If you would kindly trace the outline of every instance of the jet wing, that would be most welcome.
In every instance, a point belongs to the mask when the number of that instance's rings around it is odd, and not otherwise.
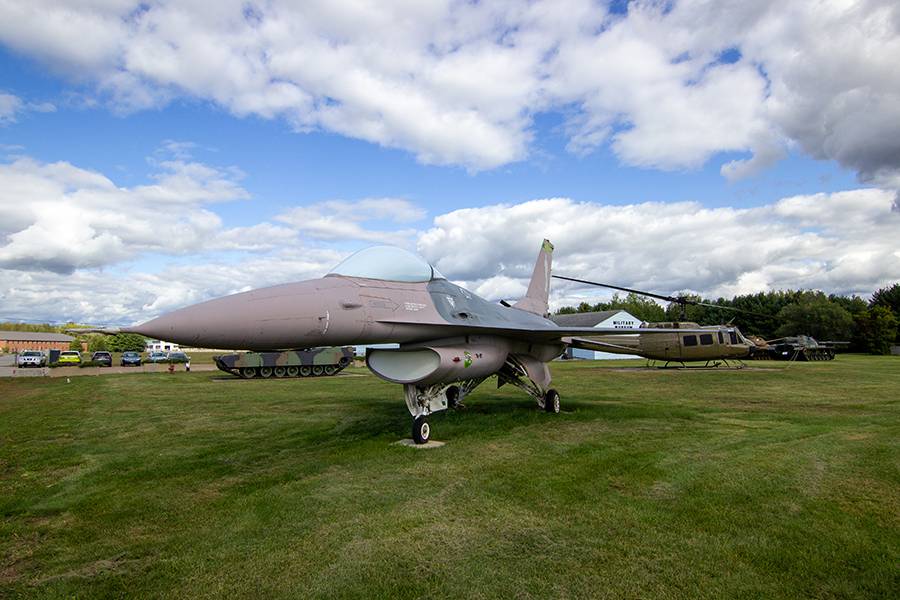
[[[711,333],[709,329],[635,328],[590,328],[568,327],[538,327],[532,328],[514,325],[504,326],[489,326],[476,324],[432,323],[426,323],[414,321],[385,319],[377,322],[392,325],[403,325],[419,327],[432,330],[438,329],[446,331],[446,336],[469,335],[494,335],[531,341],[550,343],[557,342],[567,344],[572,343],[573,338],[582,337],[641,334],[646,335],[685,333],[699,334],[704,333]]]

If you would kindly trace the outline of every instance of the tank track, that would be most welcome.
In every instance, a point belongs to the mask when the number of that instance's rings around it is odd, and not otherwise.
[[[221,369],[244,379],[292,378],[313,377],[327,377],[336,375],[350,363],[346,364],[312,365],[313,366],[305,365],[294,367],[245,367],[238,369]],[[277,371],[284,370],[281,374]]]

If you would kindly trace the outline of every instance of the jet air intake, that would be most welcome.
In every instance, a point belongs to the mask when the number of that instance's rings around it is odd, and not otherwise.
[[[495,345],[460,345],[456,346],[428,346],[409,349],[368,349],[366,356],[367,367],[381,378],[394,383],[428,385],[489,377],[502,367],[506,360],[508,351]]]

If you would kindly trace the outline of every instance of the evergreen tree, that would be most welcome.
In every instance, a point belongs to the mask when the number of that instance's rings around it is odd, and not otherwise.
[[[858,316],[857,323],[861,337],[864,341],[867,351],[873,354],[889,354],[892,343],[895,339],[898,325],[898,321],[890,309],[884,306],[877,305]]]
[[[873,293],[870,306],[882,306],[891,310],[894,315],[900,315],[900,283],[896,283],[891,286],[879,289]]]
[[[782,324],[775,333],[779,336],[809,335],[818,340],[822,341],[829,340],[834,341],[849,340],[852,333],[854,322],[849,312],[837,304],[830,301],[820,292],[807,294],[801,302],[784,307],[778,314],[778,319]]]

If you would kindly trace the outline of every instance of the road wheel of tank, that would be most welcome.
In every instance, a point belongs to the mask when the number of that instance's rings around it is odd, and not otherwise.
[[[250,379],[257,377],[257,372],[255,368],[249,367],[245,367],[240,370],[240,373],[243,378]]]
[[[310,376],[312,372],[312,368],[310,366],[304,365],[299,368],[300,376],[305,377],[306,377]]]
[[[287,367],[286,372],[288,377],[297,377],[299,374],[299,368],[295,366],[289,366],[291,367]]]
[[[260,367],[259,372],[260,377],[265,378],[269,378],[271,377],[273,373],[273,369],[270,367]]]
[[[321,376],[324,372],[324,367],[321,365],[316,365],[312,367],[312,371],[314,376]]]
[[[426,444],[429,440],[431,431],[426,415],[420,415],[414,419],[413,423],[412,432],[413,439],[416,444]]]
[[[336,371],[336,367],[332,365],[326,365],[324,368],[324,373],[329,376],[334,374]]]
[[[460,392],[459,387],[454,385],[447,388],[445,393],[447,400],[448,408],[454,409],[458,408],[459,404],[459,394]]]
[[[560,397],[558,393],[555,389],[551,389],[546,392],[544,399],[544,407],[547,412],[557,414],[560,412]]]
[[[282,378],[286,376],[287,371],[285,367],[280,367],[280,366],[274,368],[274,374],[276,378]]]

